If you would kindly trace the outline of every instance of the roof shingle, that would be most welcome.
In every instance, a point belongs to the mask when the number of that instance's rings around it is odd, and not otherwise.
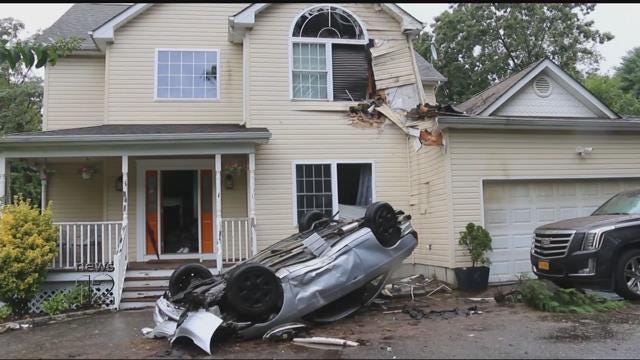
[[[128,8],[131,4],[101,3],[77,3],[67,10],[55,23],[45,30],[36,38],[40,41],[47,42],[51,42],[60,38],[81,37],[83,41],[80,46],[80,50],[98,50],[88,33],[95,29],[123,11]]]

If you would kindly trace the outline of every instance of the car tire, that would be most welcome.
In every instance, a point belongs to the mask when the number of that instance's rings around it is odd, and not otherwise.
[[[314,223],[327,217],[321,212],[317,210],[313,210],[304,214],[301,219],[299,223],[299,232],[302,233],[308,230],[312,227]]]
[[[640,249],[633,249],[625,252],[619,257],[616,267],[615,276],[615,290],[618,295],[628,300],[640,300]],[[637,290],[633,290],[634,287]]]
[[[258,321],[266,319],[269,315],[279,312],[283,302],[283,290],[279,279],[272,270],[263,265],[255,263],[245,263],[238,266],[229,277],[226,290],[227,304],[230,308],[236,312],[239,318],[254,321]]]
[[[387,247],[392,247],[400,240],[401,230],[398,224],[397,216],[395,211],[391,205],[385,202],[377,202],[368,206],[365,215],[365,225],[370,228],[382,246]]]
[[[169,293],[174,296],[182,292],[188,288],[194,280],[205,280],[213,277],[213,275],[208,268],[200,264],[185,264],[176,269],[172,274],[169,281]]]

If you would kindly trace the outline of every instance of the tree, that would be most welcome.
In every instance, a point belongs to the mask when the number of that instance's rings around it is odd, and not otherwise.
[[[609,33],[599,31],[593,28],[593,21],[584,19],[595,9],[595,4],[581,3],[519,3],[513,4],[503,3],[483,4],[463,3],[451,5],[450,9],[437,16],[430,32],[424,32],[416,42],[416,48],[425,58],[430,58],[428,45],[433,41],[437,50],[438,60],[432,59],[435,67],[449,79],[439,90],[438,98],[440,103],[458,103],[466,99],[538,60],[547,57],[578,78],[582,78],[579,66],[594,72],[598,67],[601,56],[594,46],[612,40],[613,36]]]
[[[632,94],[635,98],[640,98],[640,47],[636,47],[627,52],[626,56],[623,57],[621,64],[616,70],[616,76],[618,76],[620,80],[620,87],[624,92]]]
[[[584,80],[584,86],[609,107],[614,111],[621,115],[632,116],[636,116],[640,115],[640,100],[633,94],[624,90],[623,82],[620,76],[616,75],[612,76],[596,74],[591,74]]]
[[[37,131],[41,129],[41,113],[43,93],[42,79],[31,74],[31,69],[41,67],[47,64],[54,65],[58,58],[68,55],[79,46],[81,40],[76,38],[57,40],[50,44],[39,43],[32,40],[20,41],[20,34],[24,29],[24,25],[21,21],[11,18],[0,19],[0,135],[31,131]],[[38,205],[40,196],[39,171],[24,163],[12,162],[10,173],[10,188],[12,194],[22,194]]]

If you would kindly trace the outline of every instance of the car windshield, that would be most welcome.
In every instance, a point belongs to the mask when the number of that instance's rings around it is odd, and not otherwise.
[[[632,192],[626,192],[618,194],[613,197],[597,209],[592,215],[617,215],[640,214],[640,191],[634,191]]]

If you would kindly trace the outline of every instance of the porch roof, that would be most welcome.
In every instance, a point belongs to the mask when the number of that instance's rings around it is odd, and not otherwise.
[[[236,153],[252,152],[256,144],[265,144],[271,138],[271,134],[267,128],[251,128],[237,124],[107,124],[98,126],[36,132],[10,134],[0,138],[0,152],[7,156],[53,156],[54,153],[60,156],[109,156],[125,154],[138,155]]]
[[[98,141],[137,140],[141,141],[152,140],[198,140],[202,139],[213,140],[239,140],[243,141],[254,140],[267,140],[272,136],[267,128],[249,128],[236,124],[108,124],[108,125],[35,132],[18,133],[10,134],[0,139],[0,143],[32,142],[77,141],[87,140]]]

